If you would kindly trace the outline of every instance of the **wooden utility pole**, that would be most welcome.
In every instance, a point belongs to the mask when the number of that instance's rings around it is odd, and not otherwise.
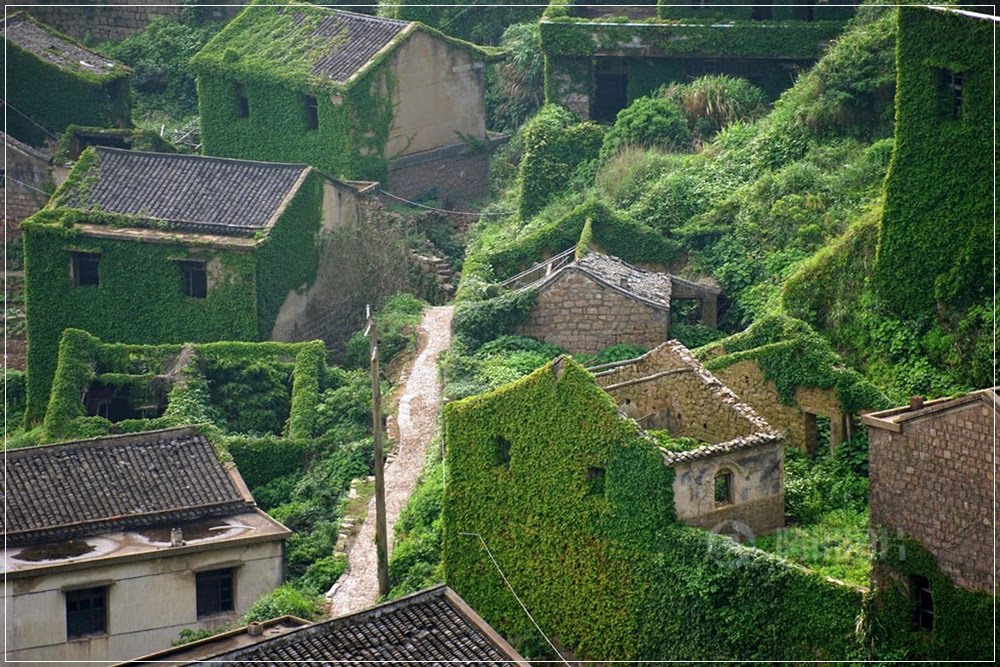
[[[380,596],[388,595],[389,585],[387,549],[387,533],[385,503],[384,464],[382,440],[382,424],[377,329],[375,320],[369,304],[366,308],[367,327],[365,334],[370,339],[370,353],[373,421],[376,522],[375,526],[378,588]]]

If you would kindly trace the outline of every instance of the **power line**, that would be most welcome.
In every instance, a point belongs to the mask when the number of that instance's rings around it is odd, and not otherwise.
[[[378,192],[392,198],[406,203],[410,205],[437,212],[448,214],[475,216],[481,217],[496,216],[505,216],[514,213],[513,210],[494,212],[481,212],[459,211],[442,209],[429,206],[418,203],[401,197],[379,188]]]
[[[4,105],[23,117],[54,139],[58,139],[59,137],[43,126],[38,123],[29,116],[23,112],[22,112],[11,105],[6,100],[2,100]]]
[[[561,661],[568,666],[570,665],[542,630],[509,582],[507,578],[494,557],[487,544],[479,533],[462,532],[460,535],[465,536],[473,536],[479,539],[498,572],[499,572],[503,580],[525,613]]]
[[[50,197],[51,193],[45,191],[35,187],[17,179],[13,178],[9,176],[6,176],[6,179],[12,181],[41,194],[45,195],[46,197]]]

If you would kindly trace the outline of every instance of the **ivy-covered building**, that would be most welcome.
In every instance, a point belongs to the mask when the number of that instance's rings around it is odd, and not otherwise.
[[[23,223],[28,334],[28,421],[37,421],[44,412],[55,367],[60,335],[67,328],[80,328],[109,341],[133,343],[175,343],[226,340],[297,340],[309,301],[323,297],[316,290],[321,231],[353,222],[361,213],[361,187],[329,179],[307,165],[265,163],[187,155],[147,153],[100,147],[87,149],[47,207]]]
[[[465,169],[478,172],[464,175],[467,180],[482,179],[485,156],[471,156],[469,142],[485,140],[484,52],[473,45],[453,39],[418,23],[371,16],[303,4],[281,6],[259,3],[246,8],[202,49],[192,62],[197,74],[203,139],[206,153],[220,156],[307,163],[341,177],[386,181],[393,191],[411,195],[414,188],[430,188],[436,183],[427,174],[438,176],[442,190]]]
[[[40,145],[49,139],[54,139],[70,124],[104,127],[127,127],[130,123],[130,68],[88,49],[74,40],[36,21],[24,11],[5,16],[5,26],[7,131],[19,139],[33,145]]]
[[[828,2],[744,2],[725,0],[718,2],[689,2],[689,6],[663,1],[657,6],[597,6],[573,0],[552,0],[541,21],[541,44],[545,57],[545,100],[566,107],[582,118],[608,122],[636,98],[647,95],[662,85],[677,82],[682,83],[707,74],[725,74],[749,79],[773,99],[793,83],[798,73],[816,61],[827,43],[839,34],[853,10],[854,2],[835,0]]]
[[[561,357],[526,377],[491,392],[447,404],[444,415],[447,484],[444,502],[443,563],[446,582],[506,636],[542,641],[497,572],[496,564],[536,621],[556,643],[580,660],[758,659],[762,660],[845,659],[858,654],[856,623],[864,592],[716,534],[740,506],[777,509],[781,521],[782,449],[779,436],[676,345],[668,346],[614,369],[597,379],[568,357]],[[631,404],[667,419],[667,434],[640,430],[628,415]],[[749,494],[754,483],[766,491],[775,482],[775,493]],[[663,401],[675,396],[673,407]]]

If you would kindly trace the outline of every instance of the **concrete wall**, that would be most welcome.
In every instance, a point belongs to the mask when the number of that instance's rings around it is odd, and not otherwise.
[[[633,343],[653,348],[667,339],[669,324],[669,311],[658,309],[627,297],[617,291],[596,282],[585,273],[575,268],[567,267],[560,275],[540,289],[537,302],[531,311],[528,321],[517,328],[517,334],[533,337],[562,347],[573,353],[593,353],[616,343]]]
[[[4,599],[8,615],[8,658],[16,665],[32,661],[92,661],[106,665],[169,647],[182,628],[199,629],[217,627],[236,620],[257,598],[283,583],[281,540],[269,542],[227,547],[170,557],[116,564],[112,558],[91,568],[21,579],[6,579],[4,586]],[[64,589],[85,587],[89,585],[109,585],[107,604],[108,635],[66,642],[66,617]],[[196,615],[195,570],[231,567],[236,563],[234,612],[199,622]]]
[[[479,139],[485,138],[485,88],[483,63],[475,61],[471,53],[451,45],[420,30],[415,30],[407,41],[401,45],[393,56],[391,67],[395,81],[395,113],[385,154],[390,159],[452,144],[462,141],[461,133]]]
[[[177,15],[184,9],[179,1],[171,5],[160,0],[110,0],[78,6],[68,6],[67,2],[60,6],[53,6],[29,0],[23,4],[37,5],[26,9],[37,19],[76,39],[93,41],[120,40],[142,31],[154,18],[164,15]],[[244,0],[212,0],[215,5],[232,5],[232,7],[213,7],[210,14],[212,18],[232,18],[241,8]]]
[[[781,528],[784,524],[783,475],[783,445],[779,442],[774,444],[722,453],[708,457],[674,464],[676,474],[673,485],[675,508],[678,518],[692,525],[733,536],[742,541]],[[717,504],[714,495],[715,474],[723,470],[731,472],[732,503]]]
[[[843,411],[835,389],[800,387],[796,390],[793,405],[783,403],[773,382],[766,379],[757,362],[752,360],[745,360],[724,368],[715,370],[714,374],[765,419],[773,429],[783,434],[787,443],[806,451],[814,451],[816,443],[815,420],[816,415],[831,419],[831,446],[835,446],[846,439],[847,420],[849,416]]]
[[[994,435],[1000,427],[1000,418],[995,407],[977,400],[952,409],[904,422],[899,433],[870,425],[869,468],[870,526],[888,528],[891,533],[898,529],[928,549],[942,570],[956,585],[970,590],[992,593],[996,574],[993,561],[993,487],[996,474],[995,456],[998,444]]]

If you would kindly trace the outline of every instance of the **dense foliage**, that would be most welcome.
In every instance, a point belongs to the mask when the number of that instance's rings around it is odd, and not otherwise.
[[[600,153],[602,160],[625,146],[636,145],[648,148],[677,149],[687,148],[691,139],[687,121],[679,105],[670,99],[659,97],[641,97],[618,113],[615,123],[604,137]]]

